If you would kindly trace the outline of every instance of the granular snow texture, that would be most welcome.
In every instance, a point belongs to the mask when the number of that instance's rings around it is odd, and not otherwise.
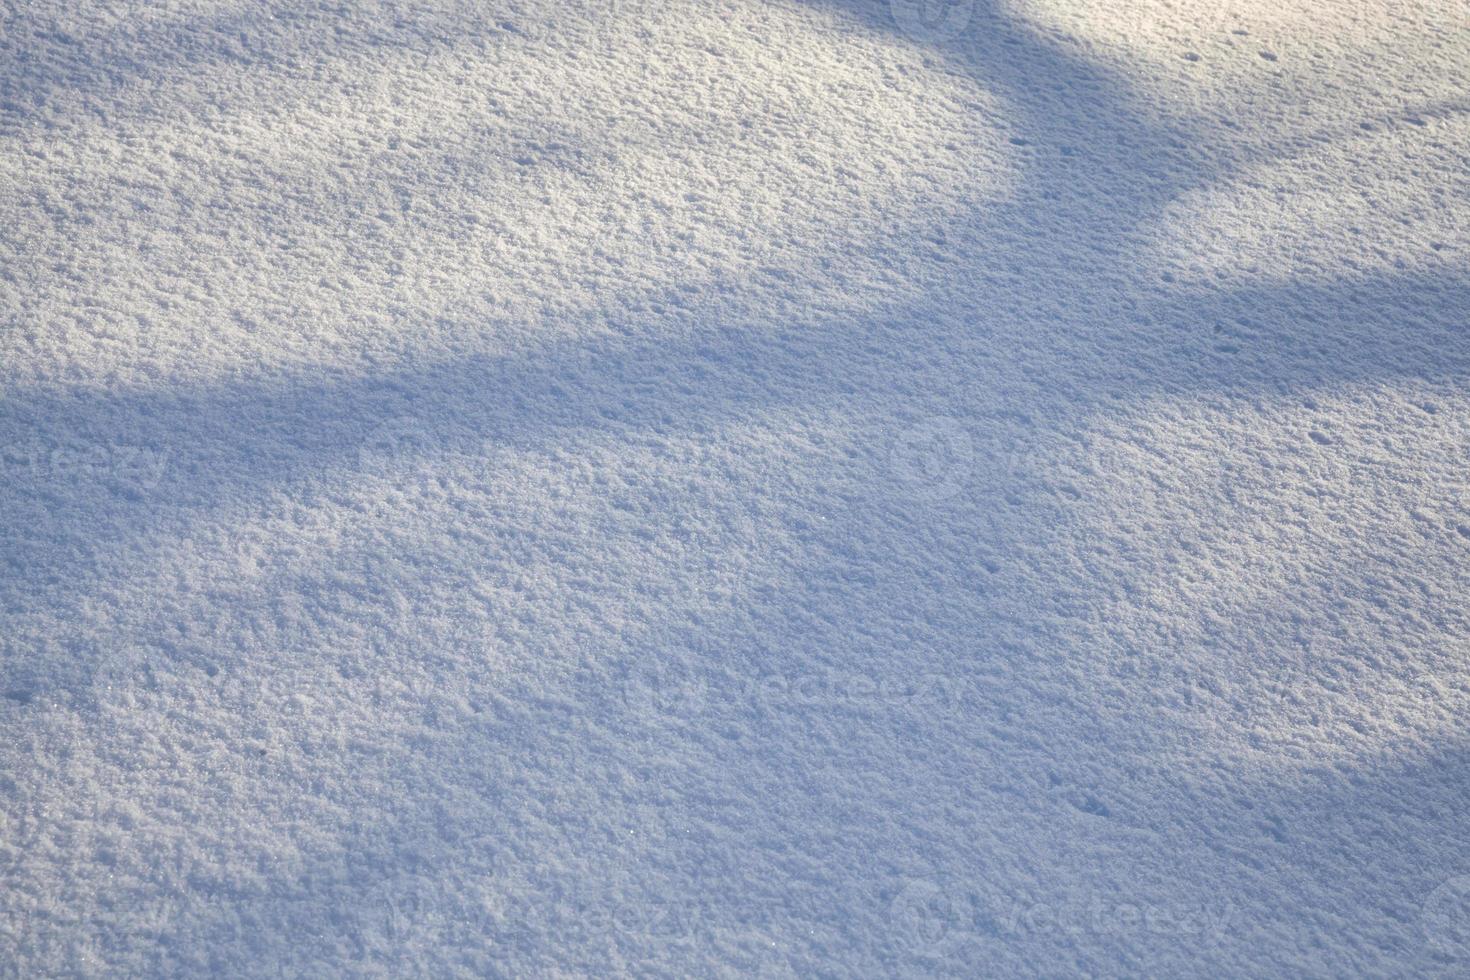
[[[1465,975],[1470,965],[1470,13],[1463,0],[438,0],[66,0],[7,0],[0,26],[0,959],[5,976],[819,975]]]

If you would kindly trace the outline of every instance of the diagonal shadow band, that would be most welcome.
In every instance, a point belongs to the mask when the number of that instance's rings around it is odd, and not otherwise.
[[[414,455],[441,447],[536,447],[579,429],[621,439],[639,433],[701,433],[772,410],[836,407],[882,428],[916,415],[980,414],[1004,408],[1062,428],[1078,408],[1105,411],[1120,397],[1197,393],[1244,398],[1395,379],[1433,387],[1461,385],[1470,373],[1470,344],[1461,319],[1470,305],[1470,286],[1404,277],[1312,287],[1289,286],[1170,298],[1120,319],[1073,310],[1038,332],[1031,311],[1020,321],[993,311],[971,324],[919,310],[881,320],[798,329],[703,327],[681,337],[568,340],[513,357],[467,357],[352,378],[329,379],[308,371],[280,378],[118,392],[10,391],[0,403],[0,456],[7,470],[0,511],[17,516],[37,506],[92,533],[137,531],[195,510],[221,507],[292,485],[329,484],[333,473],[356,471],[366,453]],[[67,446],[102,447],[110,460],[137,449],[140,461],[168,462],[147,493],[98,494],[88,480],[67,481],[29,465],[36,453]],[[8,580],[61,570],[41,540],[25,544],[22,524],[12,522]],[[407,437],[387,447],[373,442],[389,424],[404,424]],[[949,350],[954,360],[938,372],[923,350]],[[1057,392],[1068,392],[1068,408],[1059,407]]]

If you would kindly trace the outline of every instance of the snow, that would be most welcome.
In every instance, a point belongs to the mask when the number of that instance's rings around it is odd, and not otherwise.
[[[0,959],[4,975],[1456,975],[1470,969],[1470,797],[1464,728],[1470,685],[1470,18],[1461,0],[1065,3],[1055,0],[573,0],[36,2],[0,10]]]

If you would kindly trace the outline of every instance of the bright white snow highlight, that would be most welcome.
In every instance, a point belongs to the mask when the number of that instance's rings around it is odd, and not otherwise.
[[[1464,730],[1470,699],[1470,23],[1460,2],[1101,3],[869,0],[36,3],[0,13],[0,959],[4,975],[1273,975],[1454,974],[1470,970],[1470,798]]]

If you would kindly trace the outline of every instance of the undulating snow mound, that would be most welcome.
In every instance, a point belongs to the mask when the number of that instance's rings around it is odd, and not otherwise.
[[[1460,0],[1073,2],[1057,0],[34,1],[0,13],[0,959],[5,975],[669,974],[880,975],[1447,975],[1470,970],[1470,782],[1465,769],[1470,667],[1470,15]]]

